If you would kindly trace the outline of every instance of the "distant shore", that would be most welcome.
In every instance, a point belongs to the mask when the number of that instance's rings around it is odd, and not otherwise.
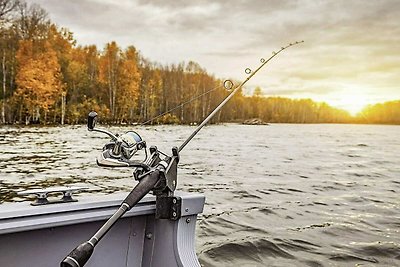
[[[396,126],[400,125],[400,123],[377,123],[355,122],[302,122],[304,123],[298,122],[275,122],[249,123],[245,121],[244,122],[232,121],[225,121],[227,122],[209,123],[209,125],[233,124],[237,124],[247,126],[266,126],[280,124],[293,124],[291,125],[297,124],[301,125],[314,124],[330,124],[335,125],[333,124],[345,125],[343,124],[352,125],[389,125]],[[9,126],[24,127],[49,127],[72,126],[85,126],[85,123],[71,124],[66,123],[62,125],[62,124],[58,123],[36,124],[24,124],[15,123],[11,124],[0,124],[0,128]],[[133,126],[160,126],[165,125],[188,126],[197,126],[199,123],[182,124],[176,123],[173,124],[169,123],[161,124],[163,123],[142,125],[139,123],[103,123],[99,125],[108,126],[120,126],[124,127]]]

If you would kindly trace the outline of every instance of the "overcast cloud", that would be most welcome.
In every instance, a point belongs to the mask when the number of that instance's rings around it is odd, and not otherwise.
[[[282,46],[298,40],[305,40],[303,44],[285,51],[273,60],[269,66],[253,79],[248,87],[249,91],[258,85],[262,87],[266,95],[278,95],[290,97],[309,97],[343,107],[347,105],[343,98],[359,97],[364,98],[365,104],[392,99],[400,99],[400,0],[372,0],[368,1],[333,0],[329,1],[307,0],[298,1],[290,0],[217,1],[205,0],[198,1],[168,0],[121,0],[117,1],[105,0],[72,0],[68,1],[46,0],[29,0],[30,3],[37,3],[47,10],[52,21],[71,30],[80,44],[96,44],[101,49],[106,43],[115,40],[122,48],[133,44],[146,57],[153,61],[166,64],[194,60],[218,77],[231,77],[239,80],[245,77],[244,68],[249,67],[254,70],[259,64],[259,59],[268,57]]]

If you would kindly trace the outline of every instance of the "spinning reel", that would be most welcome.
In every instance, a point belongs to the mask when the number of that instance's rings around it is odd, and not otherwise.
[[[114,134],[106,130],[95,128],[97,117],[97,113],[93,111],[88,114],[88,130],[107,134],[111,139],[111,141],[105,144],[102,152],[96,159],[98,165],[104,167],[135,167],[133,174],[135,179],[140,181],[142,177],[158,167],[162,172],[159,183],[152,189],[154,194],[157,196],[172,196],[175,189],[176,189],[177,171],[177,164],[179,160],[178,152],[178,148],[172,148],[172,157],[158,150],[156,146],[152,146],[148,149],[146,143],[138,133],[134,131],[128,131],[122,135]],[[139,156],[139,151],[144,151],[144,159],[140,160],[133,160],[134,156]]]
[[[129,131],[121,135],[116,134],[116,135],[108,131],[100,129],[95,129],[95,125],[97,120],[97,113],[93,111],[88,114],[88,131],[94,131],[104,133],[111,137],[111,141],[103,146],[103,152],[99,155],[97,159],[97,163],[99,166],[110,167],[129,167],[134,166],[139,162],[131,160],[134,155],[141,150],[145,150],[145,157],[142,162],[146,161],[148,157],[146,143],[139,134],[133,131]]]

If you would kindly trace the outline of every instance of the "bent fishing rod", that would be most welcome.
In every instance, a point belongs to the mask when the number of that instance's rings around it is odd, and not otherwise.
[[[244,72],[249,76],[237,86],[230,80],[225,80],[222,86],[231,91],[227,97],[204,119],[187,139],[178,147],[173,147],[171,155],[160,151],[155,145],[148,148],[146,143],[136,131],[129,131],[121,135],[115,134],[103,129],[99,129],[95,128],[97,117],[97,113],[93,111],[89,113],[87,126],[89,131],[94,131],[106,134],[111,138],[110,142],[104,145],[103,152],[97,157],[97,165],[105,167],[134,167],[133,176],[138,183],[123,201],[118,209],[89,240],[79,245],[68,254],[60,263],[60,267],[83,267],[90,258],[93,253],[95,247],[113,226],[122,216],[139,202],[145,195],[151,191],[156,197],[156,210],[155,215],[156,219],[161,219],[178,220],[181,216],[181,211],[172,204],[177,202],[177,197],[173,196],[177,185],[177,168],[180,157],[179,154],[193,138],[250,79],[272,59],[284,50],[305,41],[292,43],[282,48],[277,52],[273,52],[272,56],[266,60],[263,58],[260,59],[261,64],[253,73],[248,67]],[[140,156],[141,153],[144,158],[143,160],[132,160],[133,156]]]

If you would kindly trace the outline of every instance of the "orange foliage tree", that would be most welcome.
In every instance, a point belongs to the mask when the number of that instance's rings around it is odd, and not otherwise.
[[[116,97],[116,109],[118,116],[118,121],[131,121],[134,119],[138,105],[137,103],[139,95],[139,88],[141,80],[141,75],[138,64],[138,55],[136,50],[133,46],[129,46],[126,50],[121,56],[121,63],[118,69],[118,82],[117,80],[118,93]]]
[[[111,112],[112,119],[115,119],[116,106],[117,88],[118,72],[120,61],[120,49],[115,42],[107,43],[104,53],[100,58],[99,71],[99,80],[102,86],[106,88],[109,102],[109,108]]]
[[[48,41],[43,41],[38,45],[32,40],[21,40],[19,46],[16,57],[18,64],[18,71],[16,77],[17,89],[14,96],[19,100],[21,112],[25,111],[25,121],[29,122],[30,120],[39,121],[42,114],[46,118],[48,112],[54,105],[62,90],[61,76],[61,72],[56,53],[51,46]]]

